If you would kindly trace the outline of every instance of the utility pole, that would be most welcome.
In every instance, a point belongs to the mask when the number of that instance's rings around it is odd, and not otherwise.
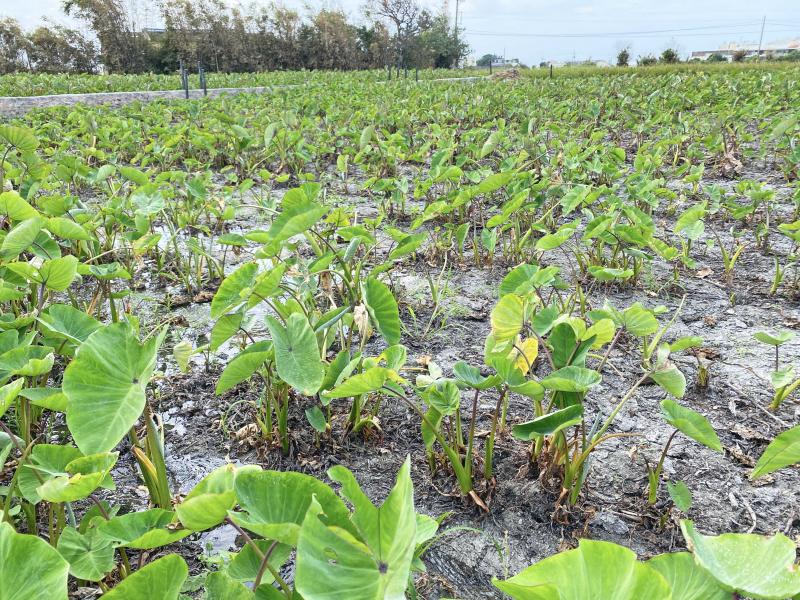
[[[458,30],[459,10],[459,6],[460,0],[456,0],[455,10],[454,33],[455,40],[458,41]]]
[[[766,15],[763,16],[762,23],[760,38],[758,48],[757,61],[760,62],[764,33],[765,27]]]

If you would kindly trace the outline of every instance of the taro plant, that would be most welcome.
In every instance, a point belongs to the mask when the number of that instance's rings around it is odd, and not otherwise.
[[[690,599],[731,600],[731,595],[725,593],[711,576],[685,553],[677,553],[660,555],[646,562],[638,561],[635,554],[627,548],[608,542],[582,539],[577,549],[562,552],[541,561],[506,580],[493,579],[494,586],[516,600],[575,600],[591,597],[625,600],[637,600],[643,598],[670,600],[677,597]]]
[[[590,597],[638,600],[642,598],[706,600],[733,600],[744,597],[766,600],[780,600],[796,596],[800,591],[800,577],[797,573],[795,546],[791,540],[779,533],[774,536],[729,533],[718,536],[705,536],[697,532],[692,522],[684,519],[681,526],[689,551],[658,555],[645,562],[637,561],[635,554],[628,549],[610,542],[581,539],[578,548],[562,552],[545,559],[506,580],[493,579],[493,585],[515,600],[574,600]]]
[[[794,365],[787,365],[781,368],[779,354],[779,347],[792,340],[795,336],[791,332],[785,331],[772,334],[765,332],[757,332],[753,337],[758,341],[764,344],[774,347],[775,357],[774,366],[774,370],[771,376],[771,383],[773,387],[773,398],[770,404],[771,410],[777,410],[786,398],[790,396],[800,385],[800,377],[795,377],[795,372]]]
[[[541,387],[540,397],[534,397],[534,420],[513,427],[513,435],[519,439],[532,442],[531,460],[541,465],[543,478],[557,477],[561,482],[561,498],[567,498],[571,505],[576,502],[589,472],[592,454],[599,445],[608,440],[631,435],[626,433],[607,433],[615,419],[643,383],[652,380],[670,394],[678,398],[684,396],[686,384],[684,376],[669,359],[670,349],[666,343],[652,351],[670,324],[659,329],[656,319],[641,307],[621,312],[607,309],[588,313],[595,321],[589,326],[582,318],[562,315],[550,308],[532,307],[531,317],[527,316],[524,300],[509,294],[503,297],[493,311],[494,341],[501,335],[517,335],[525,328],[539,339],[550,370],[549,374],[535,382]],[[651,352],[655,355],[644,360],[642,372],[604,420],[598,415],[591,425],[585,421],[584,400],[591,389],[601,383],[602,377],[598,370],[587,367],[587,358],[591,349],[598,349],[611,344],[599,363],[601,369],[618,337],[617,325],[655,334],[645,345],[644,354]],[[647,323],[641,330],[635,328]]]
[[[659,485],[661,480],[665,460],[675,437],[679,432],[707,447],[718,452],[723,451],[719,438],[706,417],[696,411],[680,405],[673,400],[666,399],[661,402],[661,416],[668,424],[675,428],[666,441],[656,464],[652,465],[645,459],[648,476],[648,502],[652,505],[656,503]]]

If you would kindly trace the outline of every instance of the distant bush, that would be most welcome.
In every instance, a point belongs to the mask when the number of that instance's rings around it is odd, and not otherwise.
[[[732,60],[735,62],[743,62],[747,55],[747,52],[743,50],[739,50],[735,52],[734,52],[732,56]]]
[[[630,57],[630,53],[628,49],[624,48],[618,53],[616,61],[616,65],[619,67],[626,67],[629,65]]]
[[[711,54],[708,58],[708,62],[726,62],[727,60],[725,56],[720,53],[713,53],[715,54]]]
[[[678,53],[675,49],[671,48],[666,48],[662,53],[660,57],[660,62],[664,64],[674,64],[680,62],[680,58]]]
[[[658,59],[651,55],[645,55],[647,56],[642,56],[638,58],[637,62],[638,66],[652,66],[658,64]]]

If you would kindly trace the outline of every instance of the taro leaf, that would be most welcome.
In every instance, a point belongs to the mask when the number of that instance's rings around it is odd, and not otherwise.
[[[359,141],[359,150],[361,151],[365,150],[368,145],[372,140],[375,135],[375,127],[372,125],[368,125],[362,130]]]
[[[587,340],[594,337],[592,348],[597,349],[613,340],[616,332],[614,321],[608,318],[598,319],[592,326],[587,329],[581,337],[582,340]]]
[[[268,539],[274,540],[296,547],[300,529],[313,496],[322,507],[329,522],[355,533],[354,529],[349,523],[350,514],[345,505],[329,486],[311,476],[294,472],[258,471],[248,471],[239,475],[235,481],[235,493],[243,512],[232,512],[228,515],[240,526]]]
[[[273,343],[270,341],[263,341],[252,344],[229,362],[220,376],[215,391],[216,394],[222,394],[233,387],[248,379],[274,354],[273,349]]]
[[[55,304],[50,306],[38,319],[43,326],[46,334],[61,339],[65,339],[77,345],[81,344],[95,331],[102,327],[101,323],[84,312],[69,305]]]
[[[37,488],[36,493],[44,500],[54,503],[74,502],[86,498],[99,487],[114,489],[115,485],[109,473],[116,463],[119,454],[108,452],[78,457],[69,462],[65,468],[65,474],[60,474],[47,480]]]
[[[31,404],[56,412],[66,413],[67,398],[60,388],[26,388],[20,391],[20,395],[30,400]]]
[[[401,369],[406,364],[408,355],[406,347],[398,344],[386,348],[379,356],[379,361],[385,361],[387,368],[395,372]]]
[[[397,345],[400,340],[400,322],[398,305],[389,288],[382,282],[374,278],[369,278],[364,287],[365,304],[370,315],[378,330],[389,345]]]
[[[54,502],[71,502],[86,497],[98,487],[113,489],[114,483],[109,474],[117,459],[117,453],[107,453],[83,457],[77,448],[64,445],[38,444],[33,449],[30,455],[30,461],[20,468],[18,484],[23,497],[34,505],[43,499]]]
[[[74,240],[88,241],[92,238],[87,231],[80,225],[71,219],[66,217],[51,217],[44,224],[45,228],[58,238]]]
[[[652,334],[658,330],[658,322],[651,312],[643,307],[640,303],[637,302],[623,311],[622,312],[622,323],[626,330],[632,335],[636,337],[641,337]]]
[[[333,389],[323,394],[329,399],[352,397],[358,396],[379,390],[384,384],[389,377],[390,370],[382,367],[373,367],[361,373],[352,376]]]
[[[6,461],[11,451],[15,446],[14,441],[20,442],[20,439],[15,436],[13,438],[4,432],[0,432],[0,472],[4,469]]]
[[[209,574],[205,583],[205,600],[252,600],[255,594],[243,584],[223,572],[215,572]]]
[[[538,340],[535,336],[524,340],[515,345],[511,353],[511,357],[515,359],[514,366],[521,371],[523,375],[527,375],[536,360],[538,356]]]
[[[606,281],[621,280],[626,280],[633,276],[634,272],[632,269],[624,269],[605,267],[594,265],[589,267],[588,271],[593,277],[599,281],[608,282]]]
[[[238,312],[227,314],[220,317],[216,322],[212,328],[209,346],[212,352],[218,350],[222,344],[235,335],[238,331],[243,319],[243,310]]]
[[[319,433],[323,433],[327,430],[328,426],[326,418],[319,406],[315,405],[304,410],[304,412],[309,424]]]
[[[501,297],[510,294],[525,295],[534,289],[533,278],[539,270],[538,266],[526,264],[522,264],[511,270],[503,279],[499,287],[499,293]]]
[[[211,303],[211,318],[216,319],[229,312],[249,300],[258,272],[258,264],[254,263],[245,263],[224,279],[214,296]]]
[[[672,354],[690,348],[701,346],[703,343],[703,338],[699,336],[685,336],[677,340],[669,345],[669,349]]]
[[[140,344],[129,323],[119,322],[93,332],[79,348],[74,359],[65,370],[62,388],[68,399],[67,410],[67,424],[78,447],[87,454],[111,451],[130,430],[140,416],[145,404],[145,390],[155,366],[157,352],[167,329]]]
[[[0,246],[0,255],[7,259],[13,258],[17,256],[25,250],[33,243],[42,227],[43,221],[38,217],[34,217],[23,221],[16,225],[8,233]]]
[[[800,595],[800,575],[795,564],[796,550],[794,542],[780,533],[770,537],[752,534],[736,534],[730,533],[717,536],[704,536],[696,531],[691,520],[683,520],[680,525],[687,544],[694,555],[695,561],[715,577],[723,589],[757,600],[780,600]]]
[[[592,387],[600,383],[602,379],[601,375],[594,370],[581,367],[571,366],[567,366],[552,373],[540,381],[541,385],[550,390],[565,392],[574,392],[583,393],[588,391]]]
[[[78,265],[78,273],[82,275],[91,275],[101,280],[108,281],[116,279],[123,279],[127,280],[131,279],[131,275],[123,266],[116,262],[102,264],[87,264],[85,263]]]
[[[428,233],[419,233],[417,234],[410,234],[401,239],[396,247],[388,254],[388,260],[397,260],[412,253],[418,249],[428,236]]]
[[[123,580],[102,597],[108,600],[177,600],[181,591],[181,587],[188,574],[188,568],[183,558],[175,554],[169,554],[146,565]]]
[[[660,365],[650,374],[650,378],[664,390],[669,394],[677,398],[682,398],[686,390],[686,382],[685,377],[675,364],[667,360]]]
[[[320,389],[324,391],[330,390],[335,387],[340,377],[351,362],[350,355],[348,350],[340,350],[332,362],[327,367],[326,372]],[[343,376],[347,377],[349,372]]]
[[[0,214],[6,215],[13,221],[22,221],[37,217],[39,213],[15,191],[8,191],[0,193]]]
[[[721,589],[714,577],[697,564],[689,552],[678,552],[658,555],[649,560],[646,564],[660,573],[669,584],[672,589],[672,600],[732,600],[732,594]]]
[[[754,479],[781,469],[796,463],[800,462],[800,424],[781,433],[769,444],[760,458],[750,475],[750,479]]]
[[[280,292],[280,283],[286,268],[286,264],[282,263],[276,267],[261,273],[255,279],[252,289],[252,293],[248,301],[248,309],[273,296]]]
[[[548,338],[548,345],[552,348],[551,355],[554,365],[558,369],[569,365],[574,359],[578,337],[574,329],[570,323],[563,322],[556,325],[552,330]]]
[[[56,291],[65,291],[72,283],[76,276],[78,261],[74,256],[69,255],[63,257],[46,260],[39,269],[39,283],[43,284],[49,289]]]
[[[552,305],[539,310],[538,310],[532,321],[532,327],[538,336],[545,336],[551,329],[556,319],[559,315],[559,311],[557,307]]]
[[[460,390],[454,381],[450,380],[438,380],[422,394],[425,402],[442,415],[452,415],[458,410],[460,403]],[[423,422],[423,428],[426,423]]]
[[[722,446],[716,432],[707,419],[701,414],[691,409],[682,406],[670,399],[666,399],[661,402],[662,416],[669,424],[678,429],[687,436],[715,451],[722,452]]]
[[[189,535],[192,531],[188,529],[184,529],[175,523],[176,519],[175,513],[163,509],[156,508],[113,517],[108,521],[101,523],[98,528],[100,535],[109,540],[117,547],[125,547],[137,549],[153,549],[173,543]]]
[[[687,485],[683,481],[673,482],[668,480],[667,485],[669,495],[676,507],[682,512],[686,513],[690,510],[692,503],[692,495]]]
[[[225,570],[226,574],[237,581],[250,582],[254,581],[261,569],[261,558],[248,543],[243,546],[242,550],[232,557]],[[284,544],[278,544],[272,551],[269,562],[277,572],[282,566],[294,550],[291,546]],[[254,543],[262,553],[267,552],[274,542],[272,540],[256,539]],[[260,582],[268,584],[275,580],[267,569],[263,574]]]
[[[534,247],[538,250],[547,251],[557,248],[566,242],[569,238],[573,236],[577,228],[576,223],[567,223],[554,232],[546,235],[539,239]]]
[[[787,331],[783,331],[775,334],[774,335],[767,332],[756,332],[753,336],[756,340],[765,344],[775,346],[779,346],[789,341],[794,338],[794,333]]]
[[[202,531],[219,525],[227,517],[227,512],[233,508],[236,503],[236,498],[234,490],[234,481],[238,470],[231,463],[218,468],[207,475],[187,494],[183,501],[175,506],[175,512],[185,528],[197,531]]]
[[[58,540],[57,548],[62,557],[69,563],[69,572],[74,578],[92,581],[99,581],[110,571],[114,568],[114,549],[112,544],[107,538],[101,537],[96,529],[90,529],[85,535],[72,527],[66,527],[61,533]]]
[[[531,421],[513,427],[512,433],[515,438],[526,441],[532,440],[542,436],[551,435],[568,427],[581,423],[583,415],[583,408],[582,404],[576,404],[560,410],[558,410],[536,418]]]
[[[33,152],[38,146],[38,141],[32,129],[28,128],[4,124],[0,126],[0,145],[13,147],[21,153],[26,153]]]
[[[506,171],[505,172],[495,173],[489,175],[474,188],[474,195],[489,194],[496,191],[509,183],[514,174],[512,171]]]
[[[795,373],[795,369],[793,365],[788,365],[773,372],[770,377],[774,390],[780,390],[785,387],[790,385],[794,381]]]
[[[293,313],[288,318],[286,327],[273,317],[267,316],[266,323],[273,340],[277,373],[283,381],[304,395],[311,396],[318,391],[324,378],[325,370],[320,358],[320,354],[317,339],[306,317],[299,313]]]
[[[24,376],[1,387],[0,388],[0,417],[4,416],[3,415],[14,402],[19,394],[25,382]]]
[[[489,155],[493,153],[503,138],[503,132],[498,130],[492,131],[484,143],[479,154],[479,158],[482,159]]]
[[[496,387],[502,382],[499,375],[494,375],[487,377],[481,376],[480,369],[459,360],[453,367],[453,372],[458,381],[478,390],[484,390]]]
[[[81,456],[80,450],[71,446],[50,444],[38,444],[33,447],[28,462],[20,467],[18,478],[19,489],[25,499],[32,504],[38,503],[41,499],[37,491],[38,486],[50,479],[66,473],[66,466],[73,460]]]
[[[52,600],[67,600],[67,582],[69,565],[53,547],[43,540],[35,536],[16,533],[10,524],[3,522],[0,526],[0,599],[27,600],[43,599]]]
[[[194,350],[192,343],[185,339],[173,346],[173,355],[179,368],[182,373],[188,373],[189,369],[189,362]]]
[[[515,339],[522,329],[524,314],[524,304],[522,298],[514,294],[509,294],[502,297],[495,306],[492,311],[490,316],[492,333],[497,344],[501,344]]]
[[[54,363],[53,348],[44,346],[20,346],[0,355],[0,382],[4,382],[14,375],[30,377],[35,377],[47,373],[51,370]]]
[[[645,564],[637,561],[636,556],[631,550],[609,542],[581,539],[578,548],[557,554],[532,565],[517,575],[505,581],[493,579],[493,584],[502,591],[519,600],[539,599],[546,600],[582,600],[589,598],[623,600],[672,600],[670,587],[663,577]]]
[[[265,248],[265,254],[274,255],[280,251],[280,243],[311,228],[327,212],[327,208],[314,201],[319,191],[319,184],[305,184],[299,188],[293,189],[286,192],[281,202],[282,211],[273,221],[267,235],[269,242]]]
[[[297,589],[306,600],[317,600],[346,598],[354,600],[404,599],[416,543],[416,517],[413,501],[413,488],[410,476],[410,461],[407,457],[398,474],[396,484],[380,508],[376,507],[362,491],[351,472],[339,465],[329,470],[329,477],[342,485],[342,494],[354,507],[352,522],[358,530],[357,537],[327,525],[320,519],[321,508],[316,501],[312,502],[304,519],[298,542],[296,573]]]

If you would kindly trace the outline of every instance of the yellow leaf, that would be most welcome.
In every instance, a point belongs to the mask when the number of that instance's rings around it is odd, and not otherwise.
[[[514,352],[516,357],[515,366],[522,371],[523,375],[526,375],[536,359],[538,355],[538,342],[536,338],[528,338],[516,345]]]

